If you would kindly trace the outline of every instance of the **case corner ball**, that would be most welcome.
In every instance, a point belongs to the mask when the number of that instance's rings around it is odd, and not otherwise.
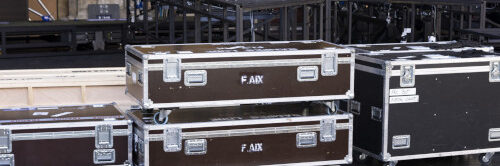
[[[351,99],[355,98],[354,97],[354,92],[352,90],[348,90],[346,93],[347,96]]]

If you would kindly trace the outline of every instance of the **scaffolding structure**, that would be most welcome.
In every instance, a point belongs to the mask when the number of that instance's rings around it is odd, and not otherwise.
[[[127,0],[128,12],[129,42],[150,43],[184,43],[248,41],[289,40],[302,40],[319,39],[337,43],[370,43],[410,41],[428,41],[430,35],[438,40],[457,40],[461,39],[487,41],[485,38],[491,38],[499,29],[484,29],[500,27],[499,20],[494,20],[488,17],[489,13],[497,13],[500,9],[497,5],[500,1],[496,0],[289,0],[285,1],[281,0]]]

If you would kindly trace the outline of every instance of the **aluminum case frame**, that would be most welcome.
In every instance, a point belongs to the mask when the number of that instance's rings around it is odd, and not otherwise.
[[[329,101],[345,99],[352,99],[354,96],[354,92],[355,50],[341,46],[343,49],[322,49],[310,50],[288,51],[273,51],[251,52],[239,52],[217,53],[201,53],[179,54],[143,54],[132,46],[130,45],[126,45],[125,57],[126,65],[130,65],[133,68],[138,68],[142,73],[142,87],[142,98],[135,97],[128,93],[126,94],[135,98],[140,105],[145,109],[176,108],[188,108],[211,107],[236,106],[243,104],[274,103],[289,102],[312,101]],[[148,60],[163,60],[167,58],[177,57],[181,59],[216,57],[239,57],[272,56],[301,55],[316,54],[332,53],[341,54],[351,54],[351,56],[347,58],[337,57],[337,64],[350,64],[350,73],[349,90],[345,94],[339,95],[315,96],[291,97],[267,98],[242,99],[234,100],[197,101],[189,102],[156,103],[149,98],[149,88],[148,90],[149,77],[148,73],[152,70],[161,70],[163,64],[159,65],[152,65],[148,64]],[[266,43],[287,43],[282,41],[276,42],[233,42],[230,44]],[[204,69],[205,64],[200,63],[199,65],[189,67],[189,70],[197,70]],[[317,65],[322,62],[309,62],[305,61],[300,63],[304,65]],[[128,55],[130,53],[142,58],[142,63]],[[189,45],[206,45],[206,43],[196,43],[192,44],[175,44],[176,46]],[[319,40],[307,40],[305,41],[292,41],[295,42],[324,42]],[[146,45],[149,46],[160,46],[163,44],[157,44],[155,45]],[[254,64],[250,66],[256,66]]]
[[[380,65],[382,69],[357,63],[356,66],[356,70],[357,70],[383,77],[383,106],[382,129],[382,141],[381,146],[382,152],[378,153],[354,146],[355,150],[384,162],[390,162],[394,164],[398,161],[429,158],[465,155],[500,152],[500,147],[494,148],[490,148],[454,151],[410,155],[394,156],[387,152],[391,144],[388,132],[389,128],[390,94],[390,86],[389,82],[391,77],[397,77],[401,76],[401,70],[393,68],[404,65],[417,65],[415,71],[415,76],[422,75],[460,74],[463,73],[483,73],[487,74],[490,70],[490,66],[476,66],[432,68],[419,69],[418,65],[458,64],[463,63],[486,62],[499,62],[500,58],[497,53],[497,56],[474,58],[441,59],[410,60],[399,61],[383,60],[361,54],[356,55],[356,62],[366,62]],[[422,52],[446,52],[443,50],[428,50]],[[381,52],[384,54],[399,53],[403,53],[405,52],[392,52]],[[346,104],[348,105],[344,111],[349,112],[350,104]],[[470,50],[469,49],[456,49],[453,51],[459,51]],[[484,50],[480,48],[478,50],[485,51],[486,54],[488,49]],[[490,47],[481,47],[484,48],[492,48]],[[408,51],[412,53],[416,51]],[[363,112],[366,114],[369,112]]]
[[[119,137],[127,137],[126,158],[125,163],[119,163],[114,158],[112,163],[108,162],[102,163],[94,163],[93,165],[112,164],[126,164],[131,161],[132,157],[132,136],[133,123],[124,115],[125,119],[120,120],[114,119],[104,119],[101,121],[84,121],[72,122],[64,121],[60,122],[56,121],[48,123],[32,123],[14,122],[17,124],[4,124],[0,125],[0,129],[3,130],[9,131],[10,150],[2,152],[0,156],[9,155],[13,156],[17,160],[23,161],[22,156],[12,149],[12,143],[19,141],[62,140],[67,139],[78,139],[82,138],[89,139],[93,139],[92,144],[96,141],[96,145],[89,148],[90,149],[95,149],[94,153],[98,150],[110,150],[108,149],[99,149],[97,146],[96,132],[98,126],[128,126],[124,129],[113,129],[111,134],[114,138]],[[57,106],[29,107],[32,108],[59,108],[64,107],[87,106],[94,106],[109,105],[107,104],[95,104],[93,105],[75,105]],[[91,128],[95,130],[64,130],[68,128]],[[121,114],[115,103],[112,103],[113,107]],[[46,149],[47,153],[50,153],[51,149]],[[60,129],[64,131],[51,131]],[[37,130],[41,130],[41,132],[32,132]],[[117,144],[111,150],[116,149]],[[13,161],[12,165],[18,165]],[[18,129],[22,132],[17,133]],[[82,150],[88,150],[87,148]],[[95,155],[94,157],[94,162],[95,162]]]
[[[247,127],[255,125],[256,126],[268,126],[274,124],[292,123],[311,122],[320,121],[325,119],[348,120],[348,122],[336,123],[335,125],[337,133],[340,130],[348,130],[348,153],[343,160],[316,161],[312,162],[282,163],[270,164],[274,166],[283,165],[307,166],[314,165],[323,165],[348,164],[352,163],[353,123],[353,115],[348,113],[343,114],[316,116],[293,117],[283,118],[259,119],[237,120],[205,122],[180,123],[159,125],[147,124],[144,121],[133,114],[133,109],[127,113],[134,122],[134,138],[139,140],[138,144],[136,140],[134,140],[134,146],[137,150],[138,146],[140,152],[143,147],[144,154],[143,159],[138,159],[134,158],[134,161],[139,161],[141,166],[152,166],[149,161],[150,151],[150,142],[158,141],[162,141],[164,136],[163,131],[167,128],[175,128],[183,130],[190,130],[202,128],[215,128],[219,129],[223,127],[234,127],[243,126]],[[196,132],[186,132],[182,133],[182,140],[193,139],[208,138],[206,139],[219,138],[254,136],[258,136],[258,128],[246,128],[242,129],[230,129],[225,131],[240,130],[245,132],[232,135],[229,132],[215,133],[209,130],[205,131],[201,130]],[[297,129],[291,133],[312,132],[319,132],[319,126],[316,126],[310,129],[305,126],[289,126]],[[183,142],[181,146],[186,146]],[[273,133],[276,134],[283,134],[281,133]]]

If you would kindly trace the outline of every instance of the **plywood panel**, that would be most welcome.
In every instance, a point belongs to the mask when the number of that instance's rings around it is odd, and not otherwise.
[[[125,86],[90,86],[86,88],[87,99],[87,103],[100,103],[119,102],[133,102],[133,99],[125,94]]]
[[[34,97],[34,101],[33,105],[66,105],[79,104],[83,104],[83,103],[81,95],[81,88],[79,87],[50,87],[48,88],[35,88],[33,89]]]
[[[26,106],[28,103],[28,97],[27,88],[14,88],[10,89],[0,89],[0,107],[5,108],[5,107],[9,107]]]

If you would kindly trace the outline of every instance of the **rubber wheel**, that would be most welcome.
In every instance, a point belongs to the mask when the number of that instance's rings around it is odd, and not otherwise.
[[[480,154],[478,158],[479,162],[480,162],[481,166],[487,166],[491,165],[491,160],[492,160],[491,158],[487,160],[486,159],[485,155],[487,154]]]
[[[162,121],[159,120],[159,116],[160,112],[156,112],[158,113],[155,113],[153,119],[155,124],[164,125],[162,124],[167,124],[168,120],[168,116],[164,118],[166,119]]]
[[[368,158],[370,157],[365,154],[358,152],[353,152],[353,160],[357,163],[363,163],[363,164],[368,162],[369,159]]]

